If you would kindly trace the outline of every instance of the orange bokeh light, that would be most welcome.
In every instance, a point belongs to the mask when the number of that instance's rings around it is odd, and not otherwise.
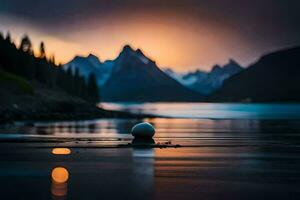
[[[52,150],[52,154],[59,155],[66,155],[71,154],[71,150],[68,148],[55,148]]]
[[[51,175],[53,181],[57,183],[64,183],[68,181],[69,175],[69,174],[66,168],[62,167],[57,167],[53,169]]]

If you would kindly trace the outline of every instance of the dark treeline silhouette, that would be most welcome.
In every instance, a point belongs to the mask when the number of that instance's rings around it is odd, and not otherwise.
[[[4,37],[2,33],[0,33],[0,69],[1,69],[14,74],[22,77],[30,81],[37,81],[48,86],[48,87],[53,88],[58,87],[70,94],[75,95],[84,99],[90,102],[98,102],[100,98],[99,97],[99,91],[97,86],[96,81],[95,75],[90,75],[89,79],[85,80],[82,76],[79,75],[79,71],[75,69],[75,72],[69,71],[64,71],[61,65],[56,65],[54,56],[50,56],[47,58],[44,41],[40,43],[40,51],[38,56],[34,55],[32,44],[30,39],[26,34],[21,40],[19,48],[13,42],[9,33]]]

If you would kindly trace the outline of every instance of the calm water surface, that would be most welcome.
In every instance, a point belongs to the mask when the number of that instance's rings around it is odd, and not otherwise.
[[[300,175],[300,108],[298,104],[253,104],[172,104],[103,104],[105,108],[128,110],[137,113],[146,113],[175,117],[171,119],[162,118],[138,120],[130,119],[105,119],[80,121],[18,123],[14,126],[2,127],[0,131],[0,190],[2,199],[127,199],[299,199]],[[132,140],[130,130],[133,125],[143,120],[152,123],[156,128],[157,133],[154,138],[156,142],[170,142],[174,144],[181,144],[180,148],[145,149],[127,148],[116,148],[121,144],[129,144]]]
[[[105,108],[113,110],[121,110],[136,113],[142,113],[179,118],[190,118],[205,119],[209,118],[214,119],[300,119],[300,104],[253,104],[231,103],[102,103],[101,105]]]

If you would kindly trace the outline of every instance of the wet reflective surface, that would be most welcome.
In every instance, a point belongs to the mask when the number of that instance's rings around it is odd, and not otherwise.
[[[67,189],[68,185],[69,173],[67,169],[63,167],[56,167],[52,170],[51,174],[52,182],[51,188],[51,192],[53,199],[67,199],[63,197],[66,197],[67,195]]]
[[[1,199],[227,199],[298,199],[300,192],[300,120],[282,117],[282,119],[182,119],[166,119],[162,118],[138,120],[122,119],[109,119],[63,122],[28,122],[0,128],[0,185]],[[143,121],[151,122],[155,127],[157,132],[154,139],[156,143],[163,143],[180,144],[181,148],[136,148],[120,146],[128,143],[135,142],[129,133],[132,126],[137,123]]]
[[[193,118],[208,119],[206,118],[215,119],[284,119],[300,119],[300,104],[273,104],[253,103],[249,104],[245,103],[176,103],[168,102],[166,103],[103,103],[99,106],[112,110],[120,110],[135,113],[144,113],[163,116],[178,118]]]
[[[280,148],[238,147],[232,148],[222,147],[214,148],[208,147],[192,148],[153,149],[87,148],[72,149],[72,154],[60,156],[51,154],[51,149],[45,148],[36,149],[32,148],[21,149],[17,148],[1,151],[1,157],[7,156],[0,161],[1,197],[5,199],[120,199],[192,199],[198,198],[213,199],[226,199],[230,198],[239,199],[297,199],[299,194],[300,178],[300,165],[299,150],[291,148]]]
[[[170,142],[173,144],[179,144],[183,146],[195,147],[208,146],[240,146],[251,145],[255,146],[274,145],[300,145],[300,120],[293,119],[271,120],[256,120],[236,119],[232,120],[226,119],[221,120],[199,119],[174,119],[156,118],[154,119],[135,120],[121,119],[104,119],[84,121],[56,122],[48,122],[22,123],[13,126],[0,129],[0,142],[17,142],[19,144],[27,142],[35,142],[38,146],[42,146],[42,142],[48,145],[50,143],[62,148],[75,146],[88,147],[94,146],[101,147],[115,147],[121,144],[126,144],[132,141],[133,138],[130,133],[131,128],[137,123],[144,121],[151,122],[156,128],[156,133],[154,138],[156,142]],[[57,154],[61,153],[65,149],[57,149]],[[64,142],[62,146],[60,142]]]

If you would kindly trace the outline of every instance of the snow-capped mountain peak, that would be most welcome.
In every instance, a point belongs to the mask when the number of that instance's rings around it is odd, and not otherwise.
[[[189,100],[202,97],[201,95],[187,88],[166,74],[150,59],[139,49],[135,50],[128,45],[125,45],[118,57],[114,60],[113,69],[109,79],[105,83],[102,90],[103,94],[105,100],[112,101],[122,100],[129,101],[160,101]]]
[[[78,69],[80,75],[84,77],[87,80],[91,73],[95,74],[97,78],[97,84],[100,86],[104,84],[108,78],[111,72],[111,64],[107,61],[103,63],[100,61],[98,57],[92,54],[89,54],[89,55],[85,57],[81,56],[75,56],[75,58],[68,63],[63,66],[64,70],[70,69],[74,74],[76,69]]]
[[[161,101],[166,100],[188,100],[196,98],[201,98],[202,94],[209,94],[219,88],[227,78],[242,70],[241,66],[235,61],[231,59],[225,66],[215,65],[210,72],[198,70],[187,73],[177,73],[170,69],[161,70],[156,64],[156,63],[145,55],[141,49],[134,49],[129,45],[125,45],[116,59],[103,62],[102,63],[96,55],[90,54],[85,57],[81,56],[77,56],[71,61],[64,65],[64,69],[71,69],[74,74],[76,69],[78,69],[80,75],[85,77],[86,81],[92,72],[97,78],[97,84],[101,87],[100,91],[104,100],[157,100]],[[151,91],[149,94],[141,92],[145,90]],[[151,93],[156,93],[156,96],[151,95]]]
[[[205,71],[198,70],[184,74],[177,73],[169,69],[164,70],[167,74],[182,84],[194,90],[202,93],[203,94],[209,94],[221,87],[224,81],[233,75],[239,72],[243,69],[237,62],[232,59],[230,59],[228,63],[223,66],[218,65],[214,65],[211,70],[210,72],[203,72]]]
[[[169,68],[165,68],[164,71],[165,73],[176,80],[180,83],[186,86],[192,85],[193,84],[197,81],[197,77],[193,75],[194,76],[190,75],[190,76],[184,73],[180,73],[176,72],[173,70]]]

